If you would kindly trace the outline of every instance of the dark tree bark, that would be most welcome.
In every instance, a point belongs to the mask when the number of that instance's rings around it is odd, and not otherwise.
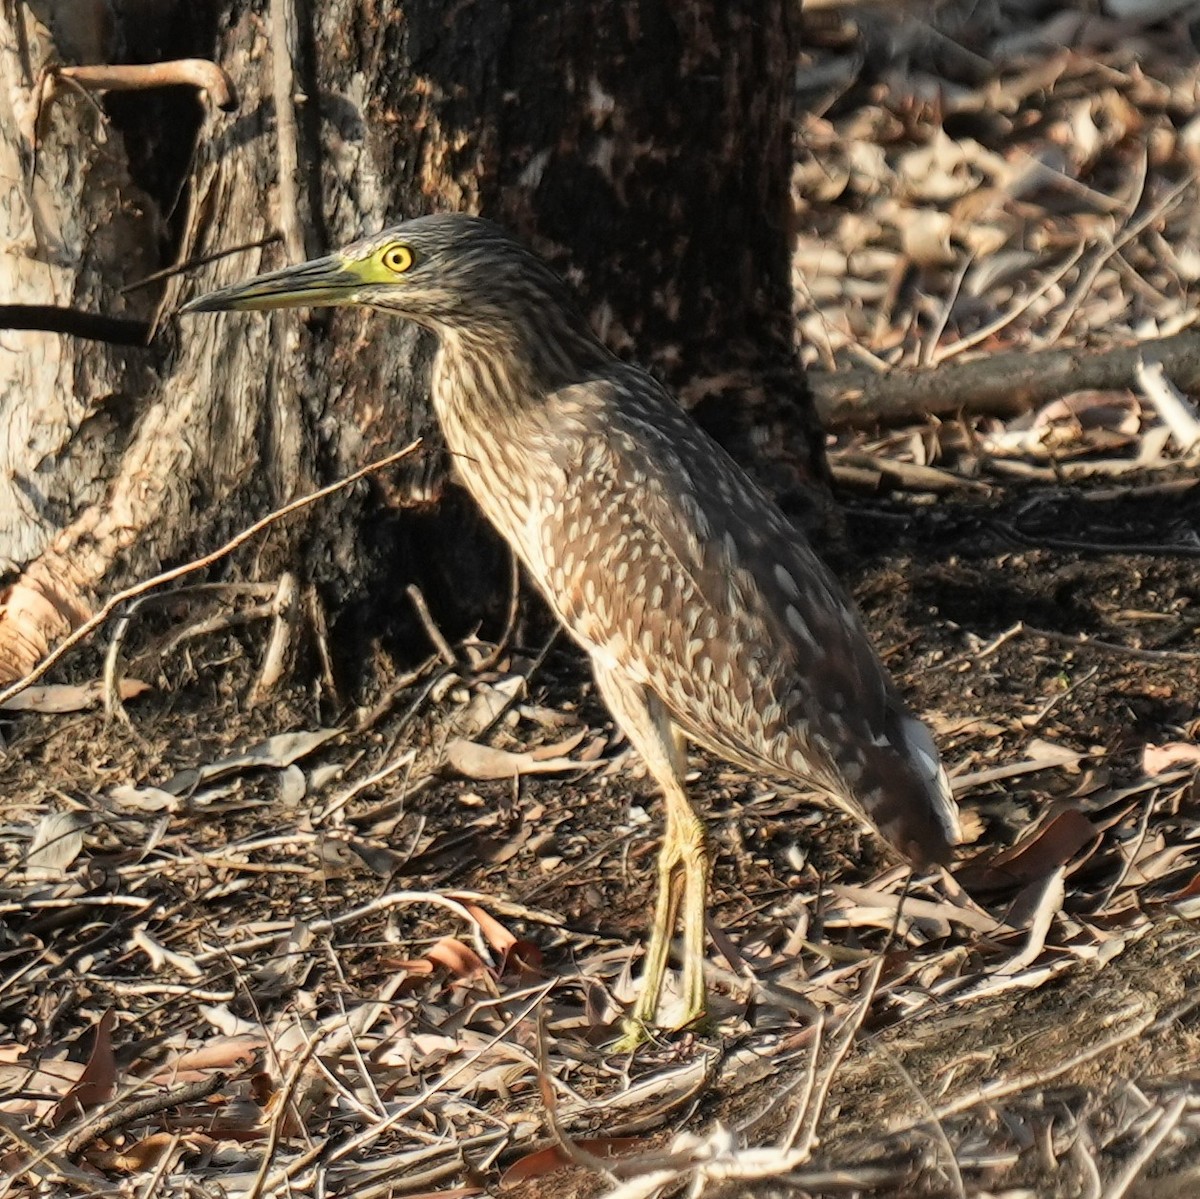
[[[372,637],[397,624],[405,580],[420,576],[452,620],[472,614],[506,574],[506,555],[447,481],[425,389],[431,345],[419,330],[381,315],[347,311],[175,322],[170,314],[185,297],[325,249],[408,215],[441,210],[477,211],[508,224],[568,275],[594,324],[616,350],[657,370],[737,455],[805,509],[823,481],[818,432],[792,349],[789,228],[791,30],[787,0],[605,0],[546,6],[532,0],[447,6],[439,0],[227,0],[198,16],[183,1],[90,9],[91,25],[69,0],[45,0],[15,14],[0,51],[6,93],[31,96],[29,109],[0,132],[17,186],[2,199],[11,224],[25,222],[31,273],[10,257],[5,302],[70,305],[111,316],[161,321],[151,348],[116,347],[44,333],[7,334],[55,359],[55,371],[0,388],[0,421],[68,403],[56,442],[8,461],[14,495],[38,486],[37,518],[0,521],[0,555],[11,581],[0,616],[0,677],[17,677],[104,592],[165,560],[203,549],[262,512],[422,434],[426,453],[274,539],[260,571],[300,559],[342,628]],[[39,70],[52,61],[110,61],[121,52],[132,60],[208,56],[227,71],[242,101],[234,114],[210,111],[189,92],[110,96],[103,116],[86,97],[63,90],[34,137],[32,99]],[[126,293],[158,266],[195,261],[205,264]],[[41,229],[48,211],[72,234]],[[62,282],[42,287],[52,259]]]

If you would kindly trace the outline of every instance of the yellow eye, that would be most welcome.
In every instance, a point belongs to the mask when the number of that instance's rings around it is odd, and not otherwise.
[[[401,274],[409,270],[414,262],[414,256],[412,250],[406,245],[398,243],[389,246],[382,252],[380,260],[383,266],[394,273]]]

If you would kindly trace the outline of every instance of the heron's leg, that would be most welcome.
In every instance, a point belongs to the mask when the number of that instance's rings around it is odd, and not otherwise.
[[[645,688],[597,662],[594,667],[598,685],[610,710],[663,792],[666,816],[664,837],[658,863],[659,887],[643,970],[642,989],[633,1013],[633,1026],[625,1044],[636,1043],[644,1027],[654,1023],[668,960],[670,944],[682,899],[684,942],[683,977],[685,1004],[680,1027],[695,1021],[706,1010],[703,969],[708,863],[704,825],[689,804],[685,789],[686,756],[683,738],[658,698]]]

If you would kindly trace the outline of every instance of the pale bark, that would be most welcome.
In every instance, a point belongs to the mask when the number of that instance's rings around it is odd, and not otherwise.
[[[105,52],[101,13],[79,4],[44,23],[28,5],[13,5],[0,20],[0,286],[6,302],[67,306],[116,315],[145,317],[145,297],[122,298],[110,267],[120,260],[131,279],[156,267],[157,211],[128,176],[120,133],[105,126],[95,108],[76,95],[65,96],[37,121],[37,71],[42,64],[59,58],[94,59]],[[48,559],[65,520],[104,502],[126,433],[111,412],[147,389],[151,380],[143,350],[84,341],[41,332],[9,330],[0,337],[0,577],[17,575],[26,564],[34,564],[0,599],[0,679],[18,676],[87,611],[87,598],[70,582],[61,585],[37,564]],[[72,563],[76,576],[88,568]]]

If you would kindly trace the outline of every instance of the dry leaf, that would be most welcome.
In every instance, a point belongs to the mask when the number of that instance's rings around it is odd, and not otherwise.
[[[1142,768],[1147,776],[1156,777],[1185,765],[1195,765],[1200,762],[1200,745],[1183,742],[1171,742],[1160,745],[1144,745],[1142,757]]]
[[[954,871],[955,878],[969,892],[1005,889],[1033,882],[1046,876],[1069,861],[1088,843],[1101,837],[1100,831],[1078,808],[1068,808],[1055,816],[1014,846],[987,861],[976,858]]]
[[[478,780],[510,779],[522,775],[557,773],[564,771],[587,770],[593,765],[565,757],[537,757],[537,751],[512,752],[454,737],[446,746],[446,763],[463,776]]]
[[[26,688],[11,699],[0,705],[0,711],[28,711],[46,714],[61,714],[79,711],[98,705],[103,697],[103,685],[99,680],[84,684],[63,684],[33,685]],[[122,678],[118,686],[119,696],[123,701],[135,698],[153,689],[150,684],[133,678]]]
[[[39,821],[27,857],[26,873],[30,879],[44,881],[61,879],[70,865],[75,861],[83,847],[83,829],[87,826],[84,818],[76,811],[48,813]]]
[[[95,1026],[93,1047],[87,1064],[78,1081],[57,1105],[49,1119],[50,1126],[55,1128],[85,1112],[111,1100],[115,1093],[117,1076],[115,1056],[111,1041],[111,1035],[116,1023],[116,1012],[109,1008]]]
[[[573,1160],[560,1145],[555,1144],[525,1155],[512,1164],[501,1177],[501,1187],[508,1187],[532,1179],[536,1179],[573,1164]],[[634,1137],[599,1137],[574,1139],[573,1143],[585,1153],[597,1158],[610,1159],[638,1149],[644,1144],[643,1139]]]

